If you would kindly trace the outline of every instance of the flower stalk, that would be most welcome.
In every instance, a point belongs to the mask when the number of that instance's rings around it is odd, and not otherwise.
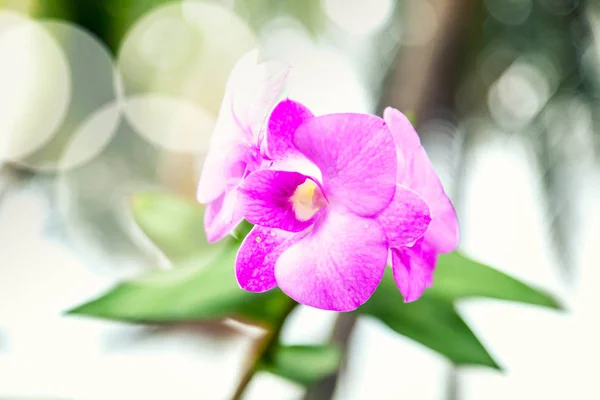
[[[272,357],[277,345],[280,343],[280,335],[287,318],[296,307],[299,304],[288,298],[287,304],[278,318],[274,321],[272,329],[269,329],[265,335],[260,339],[251,356],[249,366],[239,382],[233,395],[231,400],[241,400],[252,379],[258,370],[260,365],[264,363],[268,363]]]

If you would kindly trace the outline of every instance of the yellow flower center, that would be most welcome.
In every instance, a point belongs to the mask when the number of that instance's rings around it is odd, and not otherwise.
[[[301,221],[306,221],[313,217],[315,213],[321,209],[327,203],[317,184],[312,179],[306,179],[306,181],[297,187],[290,199],[297,219]]]

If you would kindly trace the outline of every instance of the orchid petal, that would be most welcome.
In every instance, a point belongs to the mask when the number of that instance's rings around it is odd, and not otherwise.
[[[322,176],[321,172],[317,166],[301,154],[297,154],[296,156],[287,157],[283,159],[272,161],[270,165],[269,169],[281,171],[297,172],[311,177],[317,181],[322,184]]]
[[[379,214],[376,218],[383,228],[387,238],[390,247],[398,247],[412,244],[423,236],[429,227],[431,220],[429,208],[426,202],[415,192],[403,186],[398,185],[393,199],[389,206]]]
[[[391,251],[392,255],[392,268],[395,281],[406,302],[412,302],[420,298],[426,288],[431,286],[433,278],[433,274],[437,258],[437,254],[434,249],[426,245],[421,238],[414,246],[410,247],[393,248]]]
[[[255,158],[257,154],[253,154],[253,147],[258,147],[258,141],[269,112],[273,106],[289,72],[289,66],[276,62],[257,63],[258,51],[252,51],[245,54],[235,65],[227,81],[225,93],[211,139],[199,182],[197,195],[198,201],[205,204],[215,200],[230,186],[232,179],[232,171],[236,171],[240,164],[256,164]],[[234,185],[242,178],[238,178]]]
[[[406,185],[423,197],[430,207],[432,220],[429,229],[425,235],[425,239],[432,244],[436,251],[443,253],[447,253],[452,251],[457,248],[459,237],[459,229],[457,216],[451,201],[445,193],[444,189],[424,149],[421,146],[414,154],[411,161],[412,173],[409,179],[406,179]]]
[[[232,117],[238,124],[248,141],[257,140],[267,120],[268,114],[273,107],[282,89],[290,70],[290,66],[279,61],[258,62],[258,50],[252,50],[244,55],[235,66],[227,82],[227,94],[222,106],[222,110],[230,112]],[[227,107],[225,101],[228,101]]]
[[[242,243],[238,252],[235,265],[237,281],[242,289],[254,292],[262,292],[270,290],[276,286],[276,282],[274,274],[274,266],[277,259],[275,249],[294,234],[279,230],[255,226],[245,238]]]
[[[440,180],[433,167],[424,149],[421,145],[417,134],[407,118],[398,110],[387,108],[384,113],[385,120],[391,130],[397,145],[402,154],[405,164],[405,168],[398,168],[398,183],[408,187],[420,195],[429,205],[432,220],[429,228],[425,235],[425,240],[432,245],[437,252],[446,253],[453,251],[457,247],[459,238],[458,229],[458,222],[455,210],[450,200],[446,194]]]
[[[420,139],[412,124],[406,116],[398,110],[390,107],[387,107],[384,111],[384,119],[388,126],[392,134],[395,144],[400,148],[409,153],[421,146]]]
[[[275,277],[280,288],[293,299],[303,304],[321,309],[339,311],[352,311],[368,300],[375,290],[382,278],[385,270],[388,251],[385,236],[380,226],[374,220],[360,217],[350,213],[341,213],[335,210],[328,210],[311,228],[298,234],[303,236],[288,248],[281,253],[275,265]]]
[[[294,142],[297,148],[310,160],[319,167],[322,173],[325,193],[332,203],[342,204],[354,213],[364,217],[373,216],[389,205],[395,191],[397,160],[393,139],[384,121],[376,116],[364,114],[331,114],[309,119],[298,128],[294,135]]]
[[[259,170],[249,175],[238,189],[244,205],[243,215],[249,222],[266,227],[280,229],[292,232],[297,232],[305,229],[310,226],[319,214],[319,207],[312,209],[312,197],[308,199],[310,203],[307,210],[303,209],[304,213],[297,209],[293,199],[298,188],[306,182],[315,182],[314,185],[318,187],[317,183],[311,178],[296,172],[292,172],[269,170]]]
[[[268,121],[267,140],[267,154],[272,159],[282,159],[299,153],[293,143],[293,135],[297,128],[305,121],[314,117],[310,110],[300,103],[287,99],[280,102],[273,110]]]
[[[206,204],[214,201],[224,193],[228,187],[236,186],[242,177],[249,161],[252,163],[250,155],[250,147],[240,142],[230,141],[215,141],[212,142],[211,149],[205,159],[197,190],[197,200],[201,203]]]
[[[238,203],[238,195],[237,190],[233,190],[225,193],[212,202],[207,204],[205,212],[204,223],[208,243],[214,243],[222,239],[230,233],[242,221],[243,216]]]

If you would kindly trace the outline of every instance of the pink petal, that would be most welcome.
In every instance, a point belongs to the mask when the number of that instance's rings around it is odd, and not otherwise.
[[[292,197],[299,186],[309,180],[313,179],[297,172],[292,172],[269,170],[259,170],[249,175],[243,182],[239,189],[240,196],[244,205],[243,215],[249,222],[266,227],[279,229],[292,232],[301,231],[312,225],[319,213],[317,211],[310,219],[299,219],[294,208]]]
[[[398,110],[390,107],[387,107],[384,111],[384,119],[388,126],[392,134],[395,144],[404,151],[408,153],[421,146],[420,139],[417,133],[407,117]]]
[[[268,121],[267,140],[267,154],[272,159],[281,159],[299,153],[293,143],[293,135],[297,128],[305,121],[313,117],[312,112],[302,104],[289,99],[280,102],[273,110]]]
[[[393,199],[389,206],[380,213],[376,218],[383,228],[387,238],[390,247],[397,247],[412,244],[423,236],[429,227],[431,219],[428,205],[417,193],[403,186],[398,185]]]
[[[218,134],[216,131],[211,140],[210,149],[206,156],[199,181],[197,192],[197,200],[201,203],[205,204],[214,201],[226,191],[229,186],[236,185],[241,178],[239,175],[239,164],[246,164],[250,151],[249,146],[233,139],[229,140],[221,136],[214,136]]]
[[[309,160],[299,153],[295,156],[287,157],[283,159],[272,161],[270,165],[269,169],[281,171],[299,172],[300,173],[313,178],[320,183],[322,183],[322,177],[321,172],[317,166]]]
[[[342,204],[358,215],[366,217],[375,215],[390,204],[395,191],[397,161],[393,139],[384,121],[380,117],[364,114],[330,114],[308,120],[297,129],[294,136],[294,142],[297,148],[321,170],[325,194],[332,203]]]
[[[243,218],[238,202],[238,195],[236,190],[232,190],[222,195],[212,202],[206,205],[204,220],[204,224],[208,242],[213,243],[222,239],[230,233],[241,222]]]
[[[332,209],[319,218],[315,225],[298,235],[305,235],[284,251],[278,259],[275,266],[275,277],[280,288],[293,299],[303,304],[325,310],[352,311],[368,300],[381,280],[385,270],[388,251],[386,240],[382,230],[375,220],[360,217],[350,213],[344,214]]]
[[[432,220],[429,228],[425,235],[425,240],[433,246],[436,251],[443,253],[451,252],[457,247],[459,238],[458,220],[452,204],[445,192],[440,180],[433,167],[424,149],[421,145],[417,134],[407,118],[399,111],[388,107],[384,114],[386,122],[391,130],[405,163],[404,171],[400,167],[398,173],[398,183],[408,187],[420,195],[429,205]]]
[[[236,278],[241,288],[253,292],[262,292],[270,290],[276,286],[276,282],[274,274],[274,266],[277,259],[276,254],[276,248],[294,234],[279,230],[255,226],[246,237],[242,243],[238,252],[236,260]]]
[[[391,250],[392,256],[392,268],[395,281],[403,296],[406,303],[411,302],[420,298],[426,288],[431,286],[437,257],[435,250],[427,246],[421,238],[413,247],[406,247],[394,248]]]
[[[228,100],[230,104],[228,108],[231,112],[232,116],[246,135],[247,140],[253,141],[259,139],[266,122],[269,113],[274,106],[290,71],[290,66],[282,62],[274,61],[258,62],[259,55],[257,50],[252,50],[244,55],[238,62],[231,73],[227,83],[227,93],[221,108],[225,109],[225,100]]]
[[[413,173],[406,181],[406,185],[423,197],[430,207],[432,220],[430,227],[425,236],[425,240],[431,244],[439,253],[447,253],[455,250],[458,244],[459,236],[459,229],[457,216],[451,201],[445,193],[444,189],[424,149],[421,147],[415,151],[411,164]]]
[[[252,154],[253,148],[258,146],[258,141],[270,110],[274,105],[289,72],[289,66],[277,62],[257,63],[258,51],[252,51],[245,54],[235,65],[228,79],[224,96],[204,164],[198,187],[197,197],[199,202],[206,203],[213,201],[222,194],[231,183],[232,171],[236,171],[240,163],[252,164],[257,155]]]

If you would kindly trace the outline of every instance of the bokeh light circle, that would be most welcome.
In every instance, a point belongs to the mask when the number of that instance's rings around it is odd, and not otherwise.
[[[257,46],[257,42],[254,34],[243,20],[225,7],[206,2],[187,1],[158,7],[141,18],[126,35],[119,52],[118,59],[119,68],[123,76],[126,96],[136,96],[145,93],[152,93],[182,97],[194,102],[216,115],[219,108],[227,78],[236,61],[246,52]]]
[[[170,150],[191,153],[204,151],[212,132],[212,126],[218,114],[228,76],[234,65],[243,54],[257,46],[257,38],[244,20],[222,5],[197,1],[185,1],[157,7],[140,19],[126,35],[118,55],[118,65],[123,77],[125,104],[127,119],[136,128],[136,132],[155,145]],[[192,125],[185,131],[184,122],[178,122],[174,116],[181,116]],[[152,110],[157,113],[151,116],[147,110]],[[160,116],[166,120],[159,123]],[[150,119],[158,124],[148,123]]]
[[[508,129],[520,129],[530,122],[540,111],[544,107],[555,88],[549,78],[549,74],[537,64],[523,60],[518,60],[511,65],[491,88],[488,94],[488,106],[493,119],[498,125]]]
[[[210,137],[214,128],[215,120],[212,114],[207,113],[204,109],[185,99],[158,95],[146,95],[126,98],[124,102],[124,109],[126,117],[136,132],[158,147],[173,151],[187,153],[203,153],[207,151]]]
[[[296,19],[285,16],[281,16],[272,19],[263,24],[260,31],[260,36],[262,48],[266,54],[278,59],[289,60],[297,56],[311,50],[314,44],[310,33],[302,23]]]
[[[338,26],[351,35],[368,35],[376,33],[385,26],[390,19],[394,9],[394,0],[322,0],[322,7],[327,16]]]
[[[31,19],[16,24],[8,29],[3,29],[0,34],[0,80],[0,110],[0,160],[18,162],[48,142],[56,132],[66,115],[71,95],[70,69],[64,53],[57,42],[44,27]]]
[[[0,36],[5,32],[23,23],[30,21],[26,16],[20,13],[12,11],[0,11]]]
[[[121,120],[122,110],[119,102],[107,103],[92,114],[75,129],[73,134],[60,158],[57,169],[63,171],[81,166],[99,155],[108,144],[113,137]]]
[[[111,104],[118,103],[118,78],[111,54],[104,44],[82,28],[70,23],[49,20],[30,23],[34,32],[40,32],[39,37],[45,40],[44,44],[36,47],[33,61],[37,61],[38,67],[35,72],[35,79],[25,84],[33,98],[27,99],[29,106],[19,117],[20,124],[33,124],[36,128],[35,133],[21,128],[17,135],[29,151],[11,152],[11,160],[31,170],[49,172],[68,169],[79,166],[98,155],[114,135],[121,114]],[[77,138],[78,134],[83,134],[84,138]],[[105,111],[107,106],[111,111]]]

